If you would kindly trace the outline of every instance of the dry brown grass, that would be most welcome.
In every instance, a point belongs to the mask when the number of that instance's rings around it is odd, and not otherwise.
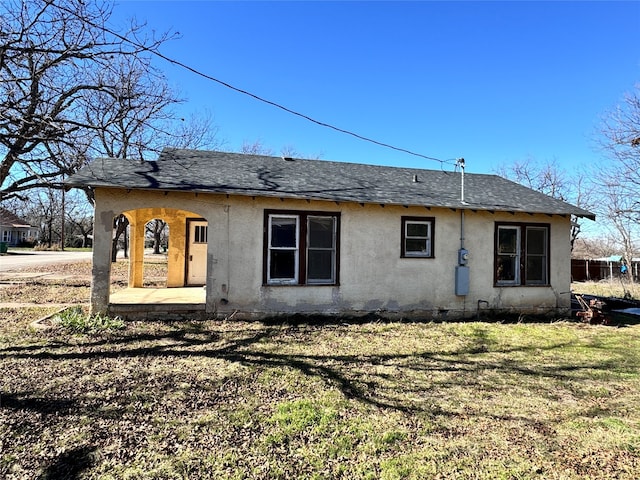
[[[611,280],[613,281],[607,280],[596,282],[575,282],[571,284],[571,288],[572,292],[582,294],[588,294],[606,297],[629,298],[640,300],[640,283],[625,281],[618,279]]]
[[[60,327],[44,330],[30,327],[32,321],[56,309],[43,307],[0,310],[0,477],[12,480],[39,478],[98,479],[352,479],[601,479],[640,479],[640,325],[616,328],[571,322],[512,324],[478,322],[334,323],[297,325],[223,321],[128,322],[123,330],[78,334]],[[126,278],[127,262],[117,262],[113,279]]]
[[[425,323],[383,323],[307,325],[270,325],[257,322],[129,322],[123,332],[74,335],[64,330],[34,331],[15,320],[8,331],[0,327],[0,396],[0,475],[7,479],[44,478],[167,479],[171,478],[340,479],[518,478],[525,479],[636,479],[640,473],[640,327],[618,329],[562,322],[553,324]]]
[[[44,274],[37,277],[11,280],[11,283],[3,285],[0,289],[0,303],[25,303],[42,305],[53,304],[87,304],[90,298],[91,282],[91,262],[76,262],[66,264],[44,265],[30,267],[28,272]],[[145,259],[144,270],[144,286],[166,286],[167,266],[166,258],[158,256]],[[129,265],[128,259],[119,259],[112,266],[111,278],[112,290],[123,288],[127,285]],[[10,273],[4,275],[10,278]]]

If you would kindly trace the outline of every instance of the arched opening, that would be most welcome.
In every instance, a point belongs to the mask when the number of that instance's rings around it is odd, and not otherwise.
[[[172,208],[140,208],[122,212],[120,216],[126,217],[128,224],[126,235],[128,239],[128,259],[120,253],[111,275],[111,303],[166,303],[206,303],[204,288],[196,289],[190,287],[206,285],[207,272],[207,253],[208,225],[206,219],[193,212]],[[126,281],[123,279],[126,268]]]
[[[170,229],[169,225],[166,220],[159,218],[154,218],[146,223],[145,228],[143,266],[143,287],[152,288],[167,287],[168,267],[168,248]]]

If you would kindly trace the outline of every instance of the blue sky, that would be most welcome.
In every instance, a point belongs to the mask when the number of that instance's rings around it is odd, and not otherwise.
[[[398,147],[443,160],[465,157],[468,172],[490,173],[502,165],[529,158],[541,162],[554,160],[565,169],[581,168],[602,159],[594,147],[594,137],[602,116],[640,81],[640,2],[314,2],[118,1],[112,20],[133,17],[147,22],[149,29],[179,31],[182,37],[163,46],[162,53],[218,79],[321,121]],[[259,140],[278,154],[283,147],[291,146],[303,156],[332,160],[423,168],[442,168],[440,163],[377,146],[309,122],[159,60],[157,64],[188,102],[180,108],[184,114],[205,109],[213,112],[225,150],[238,151],[243,143]]]

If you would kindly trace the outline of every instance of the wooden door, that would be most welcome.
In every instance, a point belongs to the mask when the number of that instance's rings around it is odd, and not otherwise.
[[[188,235],[187,252],[186,285],[193,286],[206,285],[207,263],[207,249],[208,227],[207,222],[203,220],[187,220],[187,233]]]

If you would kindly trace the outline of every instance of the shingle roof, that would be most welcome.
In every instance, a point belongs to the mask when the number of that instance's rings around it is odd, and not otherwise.
[[[573,215],[595,219],[592,213],[495,175],[464,173],[465,204],[461,204],[461,173],[316,160],[286,159],[279,157],[211,151],[165,149],[157,161],[142,162],[111,158],[96,159],[67,180],[68,185],[131,189],[219,193],[237,195],[326,200],[330,201],[457,208],[480,210]]]
[[[13,213],[6,209],[0,207],[0,226],[6,226],[15,228],[22,227],[30,227],[29,223],[19,217]]]

